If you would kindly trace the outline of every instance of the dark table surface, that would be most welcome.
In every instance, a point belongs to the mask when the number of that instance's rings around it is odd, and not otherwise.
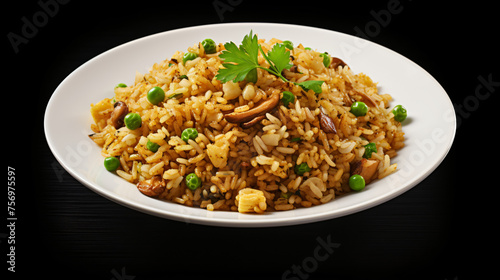
[[[491,227],[497,223],[493,190],[498,187],[489,150],[498,146],[494,132],[499,124],[494,120],[495,92],[499,88],[497,24],[493,7],[481,2],[449,5],[418,1],[325,2],[271,2],[217,0],[194,3],[186,1],[164,1],[112,2],[43,0],[17,2],[4,11],[4,48],[7,76],[3,81],[2,92],[7,98],[4,131],[7,165],[15,168],[15,228],[8,227],[11,221],[4,219],[5,226],[0,230],[1,268],[10,279],[28,275],[52,275],[51,279],[174,279],[200,277],[208,279],[414,279],[481,279],[480,274],[488,268],[495,268],[495,232]],[[43,118],[46,105],[57,85],[76,68],[93,57],[113,47],[147,35],[183,27],[214,23],[243,21],[293,23],[324,28],[354,35],[360,30],[366,30],[370,40],[394,50],[419,64],[439,81],[456,107],[458,123],[454,145],[441,165],[421,183],[400,196],[368,210],[335,219],[301,225],[270,228],[235,228],[204,226],[158,218],[119,205],[96,194],[70,176],[54,158],[46,142],[43,130]],[[489,94],[476,95],[481,77],[490,81]],[[15,273],[8,271],[11,247],[15,245]],[[9,200],[6,185],[3,198],[6,204]],[[485,258],[485,252],[493,252],[493,257]]]

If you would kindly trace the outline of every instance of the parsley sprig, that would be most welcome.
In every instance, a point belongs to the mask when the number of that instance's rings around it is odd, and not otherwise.
[[[290,62],[290,51],[282,44],[276,43],[272,49],[265,53],[258,41],[257,35],[253,35],[251,30],[250,33],[244,37],[239,48],[234,42],[224,43],[225,50],[218,56],[225,61],[221,64],[225,67],[220,69],[215,77],[223,83],[230,81],[237,82],[244,80],[247,75],[253,70],[259,68],[267,71],[275,75],[280,78],[285,82],[291,82],[282,75],[283,69],[289,69],[293,66]],[[305,91],[312,90],[316,93],[322,93],[321,86],[325,81],[313,80],[293,84],[301,86]],[[270,66],[269,69],[258,64],[258,55],[259,51]]]

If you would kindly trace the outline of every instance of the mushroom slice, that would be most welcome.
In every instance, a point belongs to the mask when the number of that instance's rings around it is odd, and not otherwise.
[[[320,107],[319,122],[320,120],[320,128],[326,133],[335,133],[336,135],[337,131],[335,125],[332,118],[330,117],[325,113],[324,112],[324,108],[322,107]]]
[[[117,101],[114,105],[114,109],[110,117],[107,122],[113,126],[118,129],[124,125],[124,119],[126,115],[127,115],[129,111],[128,107],[125,102],[119,101]]]
[[[226,120],[231,123],[246,123],[254,119],[259,116],[264,115],[274,109],[278,105],[279,101],[279,94],[274,94],[269,98],[258,105],[247,111],[241,112],[235,112],[227,114],[224,116]]]
[[[142,181],[140,181],[137,185],[138,190],[145,195],[151,197],[156,197],[158,196],[165,191],[165,187],[166,185],[164,179],[159,175],[155,175],[150,179]]]
[[[344,61],[339,58],[335,57],[333,57],[332,56],[331,61],[330,67],[336,69],[339,67],[337,66],[341,66],[344,67],[348,65],[344,62]]]
[[[363,177],[367,185],[370,182],[377,169],[379,162],[375,160],[369,160],[365,158],[364,157],[361,161],[354,163],[351,167],[351,175],[358,174]]]
[[[261,115],[256,117],[250,121],[249,122],[241,123],[240,126],[244,129],[249,128],[255,125],[265,118],[265,115]]]
[[[345,106],[346,106],[350,107],[353,103],[353,102],[351,98],[348,93],[347,93],[343,91],[341,91],[342,96]]]
[[[362,101],[366,103],[368,106],[373,107],[377,107],[377,103],[367,94],[357,91],[354,92],[362,97]]]

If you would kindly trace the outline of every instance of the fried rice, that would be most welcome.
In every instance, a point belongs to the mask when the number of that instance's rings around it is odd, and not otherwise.
[[[352,174],[361,174],[367,184],[395,172],[398,166],[390,161],[404,145],[404,135],[401,123],[395,120],[389,106],[391,99],[390,94],[379,94],[376,83],[364,73],[356,73],[341,59],[333,57],[330,66],[324,67],[322,52],[299,45],[290,50],[290,61],[294,67],[282,71],[289,83],[262,69],[257,69],[257,81],[253,83],[245,81],[221,83],[216,76],[224,61],[219,57],[225,46],[219,42],[215,53],[207,54],[200,42],[184,51],[178,51],[169,58],[153,65],[147,74],[136,73],[133,84],[114,88],[114,96],[90,105],[93,119],[91,139],[102,148],[102,157],[118,157],[120,165],[115,172],[118,176],[136,185],[139,195],[144,195],[189,206],[215,210],[238,211],[244,213],[262,213],[267,211],[288,210],[328,203],[338,196],[352,191],[348,181]],[[143,124],[132,130],[123,125],[123,113],[139,113]],[[165,91],[165,99],[154,106],[147,99],[148,90],[157,86]],[[319,94],[294,84],[310,80],[324,81]],[[361,100],[369,106],[366,115],[356,117],[351,111],[351,104]],[[186,186],[186,176],[194,172],[201,180],[201,185],[194,190]],[[282,40],[274,38],[269,41],[258,39],[265,53]],[[196,139],[182,140],[181,135],[186,128],[195,128],[198,133]],[[284,91],[292,92],[296,99],[286,107],[281,100]],[[365,158],[365,145],[375,142],[376,150],[369,158]],[[185,52],[198,54],[195,59],[183,62]],[[307,172],[296,172],[295,167],[307,162]],[[148,142],[156,143],[159,148],[153,152],[146,147]],[[268,62],[259,53],[259,65],[269,67]],[[228,115],[246,116],[245,120],[235,121]]]

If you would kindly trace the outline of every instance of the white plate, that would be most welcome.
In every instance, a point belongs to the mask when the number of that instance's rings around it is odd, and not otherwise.
[[[59,163],[77,180],[102,196],[128,207],[150,214],[175,220],[208,225],[242,227],[267,227],[300,224],[319,221],[347,215],[372,207],[396,197],[419,183],[426,177],[442,162],[452,145],[456,128],[456,121],[453,106],[445,91],[435,79],[423,69],[408,59],[384,47],[360,38],[324,29],[293,25],[262,23],[232,23],[191,27],[155,34],[121,45],[95,57],[75,70],[57,87],[46,108],[44,124],[46,136],[49,146]],[[392,161],[398,163],[399,171],[383,179],[372,182],[364,191],[341,196],[326,204],[309,208],[255,215],[218,211],[213,212],[198,208],[194,208],[150,198],[141,194],[136,187],[104,169],[100,148],[88,138],[91,123],[90,104],[114,95],[112,87],[121,82],[129,84],[133,82],[136,70],[144,74],[155,63],[170,57],[178,50],[183,51],[206,38],[211,38],[218,42],[232,41],[238,44],[250,30],[263,39],[277,38],[303,44],[319,51],[325,51],[344,60],[356,73],[363,72],[379,83],[380,93],[390,93],[394,99],[391,105],[402,104],[408,109],[409,118],[403,122],[407,144]]]

